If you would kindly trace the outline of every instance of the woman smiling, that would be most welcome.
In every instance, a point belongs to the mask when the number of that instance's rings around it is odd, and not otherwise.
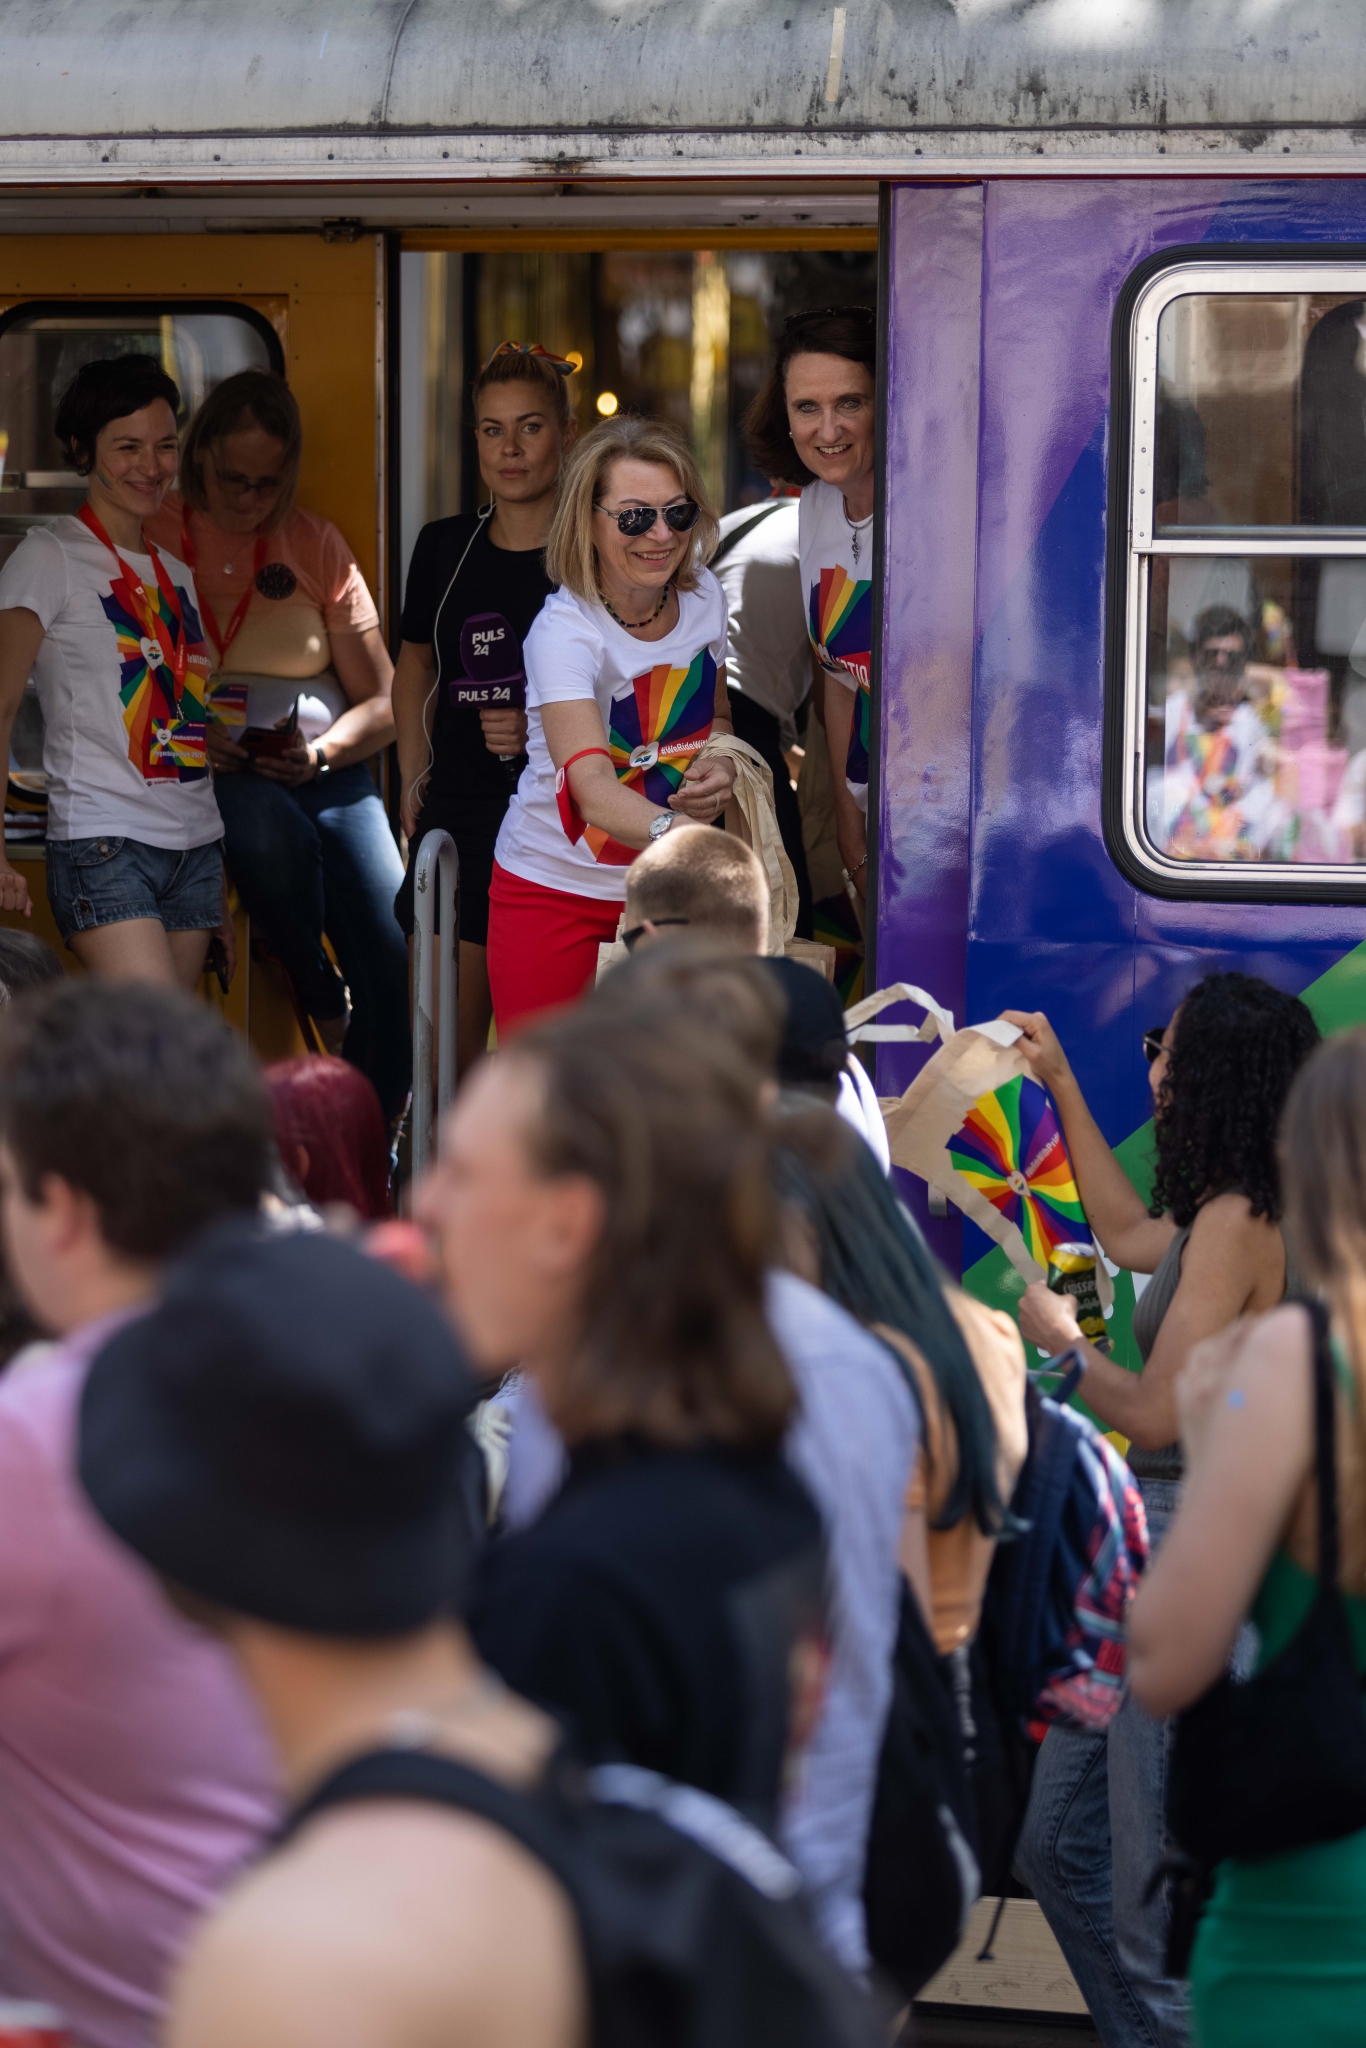
[[[751,457],[767,477],[800,486],[799,553],[809,637],[822,674],[842,687],[824,689],[824,718],[835,787],[837,837],[846,873],[861,897],[867,894],[867,805],[869,765],[876,406],[876,317],[868,307],[821,308],[789,316],[767,382],[746,416],[745,429]]]
[[[561,585],[539,613],[525,641],[529,759],[498,836],[490,897],[488,968],[499,1037],[536,1011],[573,999],[593,980],[599,943],[614,937],[625,892],[625,869],[644,846],[686,820],[710,825],[723,813],[735,779],[729,764],[695,759],[710,733],[731,731],[725,676],[726,607],[718,582],[702,564],[716,545],[717,523],[688,443],[671,425],[629,417],[596,426],[571,452],[547,548],[547,574]]]
[[[47,895],[58,929],[83,966],[93,973],[194,987],[215,929],[231,946],[231,926],[224,920],[220,819],[206,761],[205,706],[210,667],[192,574],[174,550],[158,550],[144,527],[156,514],[177,472],[179,391],[157,362],[139,354],[87,363],[63,395],[55,421],[56,439],[90,489],[81,513],[29,531],[0,574],[0,745],[8,756],[9,735],[31,671],[45,719],[44,766],[48,781]],[[0,909],[30,913],[29,889],[23,876],[0,857]]]

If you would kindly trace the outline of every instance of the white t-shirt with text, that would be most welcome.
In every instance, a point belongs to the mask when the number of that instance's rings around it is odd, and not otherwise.
[[[800,499],[799,524],[800,565],[808,635],[824,671],[858,694],[845,771],[848,787],[866,810],[867,801],[872,624],[872,520],[855,527],[847,519],[841,491],[817,480],[804,488]]]
[[[727,659],[726,605],[717,579],[704,569],[696,590],[679,593],[679,623],[663,640],[647,643],[635,639],[612,620],[603,607],[557,589],[543,606],[524,641],[529,758],[498,834],[495,859],[506,872],[548,888],[609,902],[624,900],[626,868],[637,852],[574,819],[575,839],[566,829],[557,792],[557,772],[546,744],[540,712],[545,704],[594,701],[601,713],[617,778],[658,805],[665,806],[712,728],[717,674]]]
[[[33,527],[0,572],[0,611],[26,607],[37,615],[45,631],[33,670],[45,726],[43,762],[48,781],[48,838],[59,842],[113,834],[165,849],[184,850],[212,843],[224,835],[205,754],[205,701],[211,661],[204,641],[192,573],[177,557],[161,552],[162,567],[178,598],[188,653],[183,680],[177,685],[173,662],[178,630],[150,554],[119,550],[144,587],[139,605],[129,603],[116,557],[79,519],[65,515],[51,527]],[[148,621],[156,627],[155,639],[143,630]]]

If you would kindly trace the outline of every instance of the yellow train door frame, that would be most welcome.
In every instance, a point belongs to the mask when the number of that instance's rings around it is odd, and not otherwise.
[[[31,301],[212,300],[247,305],[270,321],[283,349],[286,373],[301,409],[304,439],[299,502],[334,521],[347,537],[385,620],[387,592],[386,236],[364,234],[351,241],[326,241],[316,234],[0,235],[0,314]],[[245,920],[239,916],[239,970],[223,1008],[268,1060],[304,1050],[281,970],[251,962]],[[35,913],[28,928],[59,945],[36,860],[29,878]],[[25,921],[1,912],[3,924]]]

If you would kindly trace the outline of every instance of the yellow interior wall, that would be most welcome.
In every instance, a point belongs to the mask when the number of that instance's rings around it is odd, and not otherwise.
[[[384,278],[375,235],[350,243],[325,243],[315,235],[79,236],[0,236],[0,311],[28,299],[217,299],[245,301],[269,318],[281,340],[288,379],[300,406],[305,437],[298,501],[337,524],[349,542],[383,617],[386,602],[381,571],[380,494],[383,452],[377,403],[379,293]],[[239,968],[225,1004],[211,976],[204,987],[268,1060],[303,1050],[280,969],[247,959],[245,919],[238,912]],[[30,929],[57,945],[39,861],[19,854],[35,905]],[[0,912],[0,923],[18,926],[28,921]]]

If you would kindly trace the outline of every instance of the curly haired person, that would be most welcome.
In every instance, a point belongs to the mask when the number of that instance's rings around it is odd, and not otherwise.
[[[1151,1278],[1139,1296],[1132,1325],[1144,1367],[1132,1374],[1082,1341],[1072,1301],[1035,1282],[1024,1295],[1019,1324],[1025,1337],[1053,1354],[1073,1346],[1085,1364],[1081,1393],[1104,1425],[1130,1438],[1129,1459],[1144,1496],[1154,1551],[1175,1508],[1182,1473],[1175,1386],[1193,1347],[1237,1320],[1268,1311],[1297,1286],[1282,1233],[1276,1133],[1293,1079],[1320,1038],[1306,1005],[1255,977],[1223,971],[1206,976],[1189,992],[1164,1030],[1144,1034],[1154,1106],[1156,1168],[1151,1205],[1134,1190],[1090,1112],[1063,1050],[1045,1015],[1010,1012],[1031,1071],[1053,1093],[1092,1230],[1112,1261]],[[1164,1973],[1169,1902],[1163,1889],[1147,1902],[1146,1888],[1163,1855],[1167,1728],[1128,1699],[1105,1736],[1051,1728],[1041,1751],[1018,1860],[1065,1953],[1108,2048],[1183,2048],[1188,2036],[1184,1988]]]

